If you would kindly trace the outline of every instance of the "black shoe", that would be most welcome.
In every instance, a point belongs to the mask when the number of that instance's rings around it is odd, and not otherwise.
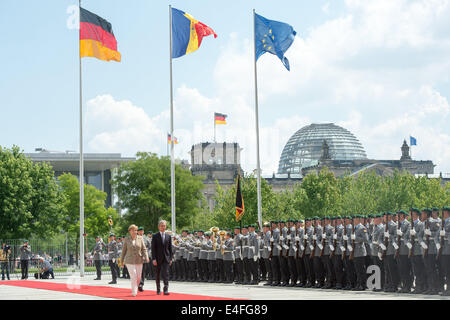
[[[96,278],[93,280],[101,280],[101,278]]]
[[[117,284],[117,282],[116,281],[112,281],[107,284]],[[54,278],[53,277],[53,279],[54,279]]]
[[[305,285],[304,284],[300,282],[301,283],[297,283],[296,286],[297,287],[304,287]]]
[[[164,295],[169,295],[169,292],[168,291],[164,291]]]
[[[342,290],[343,288],[341,284],[337,284],[335,288],[334,289],[338,290]]]
[[[296,286],[296,282],[292,282],[287,286],[291,287],[295,287]]]
[[[270,285],[273,286],[278,286],[281,284],[278,282],[274,282]]]
[[[441,293],[441,296],[450,296],[450,290],[448,289],[446,290]]]
[[[161,294],[160,290],[158,289],[157,288],[156,294],[159,295]]]
[[[143,292],[144,291],[142,286],[138,286],[138,291]]]
[[[272,282],[268,282],[263,285],[265,286],[271,286],[272,284]]]
[[[303,287],[307,288],[311,288],[312,286],[313,285],[309,282]]]
[[[423,290],[416,288],[413,292],[412,290],[412,294],[422,294],[425,292]]]

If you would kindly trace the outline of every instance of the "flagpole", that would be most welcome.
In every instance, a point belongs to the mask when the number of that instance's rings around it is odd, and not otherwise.
[[[256,34],[255,25],[255,9],[253,9],[253,13],[254,45],[254,72],[255,94],[255,112],[256,134],[256,142],[257,164],[257,199],[258,219],[259,225],[262,225],[262,217],[261,196],[261,178],[259,146],[259,131],[258,108],[258,99],[257,78],[257,74],[256,51],[256,47],[255,38]]]
[[[170,43],[170,113],[171,147],[171,204],[171,217],[172,233],[175,234],[176,230],[175,207],[175,176],[174,153],[174,144],[172,140],[174,136],[173,133],[173,94],[172,71],[172,14],[171,5],[169,5],[169,21]]]
[[[82,66],[81,55],[79,52],[79,94],[80,92],[79,101],[80,129],[79,131],[80,135],[80,155],[79,178],[79,182],[80,204],[79,203],[80,210],[80,276],[83,277],[84,275],[84,244],[83,246],[84,238],[84,178],[83,139],[82,111]],[[79,32],[81,32],[81,0],[79,0]]]
[[[216,143],[216,126],[215,113],[214,116],[214,143]]]

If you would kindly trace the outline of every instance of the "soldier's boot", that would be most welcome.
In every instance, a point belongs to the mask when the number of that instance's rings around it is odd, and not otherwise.
[[[339,290],[343,289],[342,285],[339,283],[337,283],[335,287],[334,288],[334,289]]]
[[[450,289],[446,289],[448,290],[444,290],[441,294],[441,296],[450,296]]]

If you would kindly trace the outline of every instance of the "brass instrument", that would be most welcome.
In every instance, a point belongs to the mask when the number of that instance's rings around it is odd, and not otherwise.
[[[223,256],[224,252],[224,248],[223,247],[224,243],[223,239],[226,233],[226,231],[223,230],[219,231],[219,232],[221,247],[221,253]]]
[[[211,227],[210,230],[211,233],[212,231],[212,239],[213,245],[213,249],[216,250],[216,245],[217,247],[216,240],[216,236],[219,231],[219,228],[217,227]]]

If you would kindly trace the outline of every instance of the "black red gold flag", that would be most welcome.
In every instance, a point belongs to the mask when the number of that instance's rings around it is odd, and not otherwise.
[[[240,175],[238,174],[237,182],[236,201],[236,220],[237,222],[240,221],[243,216],[245,209],[244,205],[244,201],[241,189],[240,180]]]
[[[79,33],[80,39],[80,57],[94,57],[106,61],[114,60],[120,62],[121,60],[121,55],[117,50],[117,42],[113,33],[111,23],[95,14],[87,10],[80,7],[80,29]]]

